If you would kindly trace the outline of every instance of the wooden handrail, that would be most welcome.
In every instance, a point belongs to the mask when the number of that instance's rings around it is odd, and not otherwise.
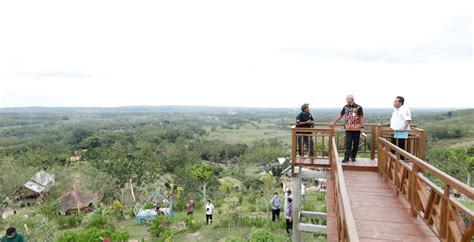
[[[381,137],[379,139],[381,142],[402,155],[409,158],[410,161],[415,164],[421,169],[433,175],[445,183],[448,183],[451,187],[456,189],[470,198],[468,199],[474,200],[474,189],[471,187],[450,176],[444,172],[439,169],[415,156],[393,144],[385,139]]]
[[[342,230],[343,231],[338,231],[339,241],[359,241],[359,236],[356,228],[354,216],[353,216],[349,198],[347,191],[344,177],[341,163],[339,161],[339,157],[337,149],[330,148],[333,157],[332,162],[333,171],[335,183],[335,189],[336,209],[338,210],[336,214],[336,219],[338,220],[342,219],[344,221],[337,221],[337,224],[343,226],[338,226],[338,230]],[[332,143],[331,147],[336,147],[336,142],[333,136],[331,143]],[[339,216],[340,213],[343,216]]]
[[[470,241],[474,234],[474,212],[459,202],[451,196],[451,189],[456,189],[459,193],[463,194],[471,200],[474,200],[474,189],[452,177],[418,157],[402,149],[388,141],[383,137],[379,137],[379,170],[383,175],[386,180],[391,180],[395,185],[397,189],[397,194],[401,194],[410,202],[412,216],[420,216],[424,221],[442,241]],[[442,188],[438,186],[422,173],[428,173],[444,183]],[[400,158],[404,156],[404,160]]]

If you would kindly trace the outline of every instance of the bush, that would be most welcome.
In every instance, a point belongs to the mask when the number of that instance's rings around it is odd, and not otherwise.
[[[116,221],[115,219],[107,210],[103,209],[97,209],[91,216],[88,220],[85,226],[86,229],[98,229],[109,230],[114,231],[116,227]]]
[[[272,242],[276,241],[276,239],[272,232],[262,229],[256,229],[252,234],[250,240],[252,242]]]
[[[222,198],[218,198],[220,199],[216,199],[214,202],[214,206],[217,208],[221,207],[224,202],[224,199]]]
[[[194,217],[191,216],[187,216],[185,220],[185,224],[188,230],[193,231],[193,232],[199,230],[202,226],[203,224],[200,222],[192,218]]]
[[[248,201],[248,203],[252,204],[252,205],[256,203],[256,200],[257,198],[255,193],[253,193],[249,195],[247,199]]]
[[[78,226],[82,223],[83,220],[83,216],[81,215],[71,215],[69,216],[58,216],[56,219],[59,229],[65,229],[74,228]]]
[[[245,242],[245,240],[243,238],[236,235],[231,235],[227,236],[224,240],[224,242]]]
[[[186,200],[182,198],[178,198],[173,201],[173,210],[176,211],[183,211],[186,207],[187,202]]]
[[[161,215],[156,217],[152,220],[152,223],[150,227],[148,228],[148,232],[155,237],[162,238],[167,238],[164,236],[168,234],[167,230],[168,230],[171,223],[171,221],[165,216]]]
[[[116,232],[109,230],[87,229],[80,231],[76,232],[72,232],[68,231],[64,233],[57,238],[57,242],[74,242],[78,241],[99,242],[103,241],[99,237],[106,237],[113,241],[126,241],[129,239],[129,235],[127,231],[121,232]]]
[[[315,205],[313,203],[309,202],[305,202],[303,206],[302,210],[307,211],[315,211]]]

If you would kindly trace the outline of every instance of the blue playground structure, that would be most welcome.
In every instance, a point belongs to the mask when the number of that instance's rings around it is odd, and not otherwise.
[[[158,203],[161,199],[166,205],[167,203],[168,207],[164,207],[159,209],[161,213],[167,216],[172,217],[173,217],[173,213],[172,202],[173,200],[171,196],[167,198],[157,191],[155,191],[147,198],[136,213],[136,223],[140,223],[144,221],[150,220],[154,218],[158,215],[157,211],[153,208],[154,209],[145,209],[146,204],[149,202],[153,202]]]

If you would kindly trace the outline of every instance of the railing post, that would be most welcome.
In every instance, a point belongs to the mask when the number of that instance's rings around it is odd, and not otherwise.
[[[299,242],[301,239],[300,232],[298,229],[300,221],[299,220],[299,215],[301,211],[301,207],[300,209],[301,203],[300,204],[301,196],[301,180],[300,176],[296,176],[293,180],[293,188],[294,198],[292,204],[293,202],[293,213],[292,240],[293,241]]]
[[[439,236],[440,238],[445,239],[447,236],[448,216],[448,214],[449,192],[450,188],[449,184],[445,183],[443,196],[441,199],[441,210],[440,221]]]
[[[411,208],[411,214],[414,218],[417,214],[417,208],[418,210],[417,203],[417,198],[416,200],[417,193],[416,189],[417,183],[417,176],[419,169],[417,165],[413,163],[412,169],[410,173],[409,182],[409,190],[410,188],[409,195],[408,200],[409,200]]]
[[[420,159],[425,160],[425,132],[423,132],[425,131],[421,132],[420,137],[420,142],[419,146],[420,150],[419,151],[419,157]]]
[[[370,154],[370,159],[373,160],[375,159],[375,149],[376,139],[376,135],[375,130],[376,132],[375,126],[372,126],[371,129],[371,137]]]
[[[382,174],[382,176],[384,176],[383,169],[384,158],[385,154],[384,155],[382,147],[383,149],[382,143],[379,139],[381,136],[381,126],[378,126],[377,129],[377,144],[378,154],[377,156],[378,160],[377,164],[379,172],[383,173]]]
[[[329,157],[330,165],[332,168],[333,160],[333,149],[336,149],[337,151],[337,145],[336,143],[336,147],[333,147],[334,130],[334,126],[332,127],[331,128],[329,142]]]
[[[296,161],[296,148],[297,150],[296,143],[296,133],[294,129],[292,129],[292,133],[291,140],[292,144],[291,157],[291,172],[292,178],[294,175],[294,168]]]

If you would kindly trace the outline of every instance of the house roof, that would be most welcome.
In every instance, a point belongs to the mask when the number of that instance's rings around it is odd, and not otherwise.
[[[278,161],[281,166],[286,160],[286,158],[282,158],[284,157],[280,158],[277,158]]]
[[[90,203],[91,203],[97,198],[95,195],[88,193],[74,190],[64,194],[58,199],[62,205],[65,210],[81,208],[88,207]]]
[[[51,183],[54,183],[54,175],[52,175],[42,170],[38,172],[24,184],[24,188],[25,187],[35,192],[39,193],[45,190],[46,186]]]

